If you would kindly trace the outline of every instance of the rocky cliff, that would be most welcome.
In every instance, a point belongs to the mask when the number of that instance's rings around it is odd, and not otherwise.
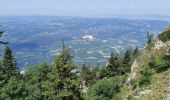
[[[152,42],[146,45],[144,50],[136,59],[133,63],[131,67],[131,72],[128,77],[125,84],[124,89],[123,91],[127,90],[126,91],[124,94],[124,99],[127,100],[170,100],[170,28],[167,28],[166,30],[159,35],[156,39],[152,40]]]

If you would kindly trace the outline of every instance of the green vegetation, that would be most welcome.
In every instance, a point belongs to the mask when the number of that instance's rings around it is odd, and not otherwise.
[[[95,84],[91,86],[89,90],[88,90],[86,95],[85,96],[86,99],[89,100],[108,100],[112,99],[113,96],[120,92],[121,89],[124,83],[126,78],[122,76],[123,77],[117,76],[115,77],[109,78],[105,78],[96,82]]]
[[[121,75],[122,73],[121,64],[120,57],[119,59],[118,55],[114,55],[112,52],[110,59],[109,60],[108,67],[107,65],[106,70],[108,77],[116,76],[117,75]]]
[[[167,27],[169,28],[165,28],[167,29],[159,35],[158,38],[163,41],[165,42],[169,40],[170,40],[170,27]]]
[[[147,41],[148,39],[147,44],[150,44],[152,42],[154,34],[150,32],[147,32]]]
[[[99,68],[97,67],[93,69],[92,69],[90,65],[88,65],[84,64],[82,67],[81,76],[82,80],[86,81],[85,82],[85,85],[88,86],[90,86],[96,82],[96,79],[97,81],[100,77],[99,72]]]
[[[150,84],[151,83],[151,79],[154,72],[153,71],[153,70],[147,67],[141,72],[141,76],[142,75],[139,81],[139,86],[146,86]]]
[[[156,79],[162,78],[164,75],[168,75],[168,71],[170,68],[170,48],[162,48],[159,50],[154,50],[146,51],[140,54],[138,48],[134,49],[128,49],[125,53],[123,57],[120,57],[119,55],[111,53],[111,55],[108,61],[108,65],[102,67],[98,65],[95,67],[91,67],[90,65],[84,64],[81,70],[74,64],[72,55],[70,54],[70,50],[65,46],[64,41],[62,48],[59,54],[54,59],[51,64],[43,63],[26,69],[24,73],[20,72],[16,65],[16,61],[11,49],[6,45],[5,46],[4,54],[0,63],[0,99],[3,100],[64,100],[111,100],[109,99],[117,100],[121,100],[126,96],[129,100],[133,99],[133,95],[136,94],[144,88],[154,88],[157,93],[154,93],[158,96],[163,94],[157,94],[158,89],[155,89],[156,83],[155,84]],[[124,84],[128,75],[131,71],[131,66],[135,59],[141,61],[139,67],[136,79],[131,82],[133,86],[132,91],[128,90]],[[152,41],[150,39],[149,46]],[[160,86],[165,87],[164,84]],[[1,32],[0,35],[1,36],[3,32]],[[144,100],[147,98],[143,97]],[[161,73],[164,73],[162,76]],[[160,98],[161,97],[155,97]]]
[[[133,55],[132,57],[132,49],[128,49],[125,53],[122,64],[123,70],[123,74],[128,73],[126,72],[130,73],[131,67],[132,61],[133,63],[132,59]]]
[[[0,44],[8,44],[8,42],[0,41]],[[2,37],[2,36],[4,32],[5,31],[0,31],[0,37]],[[0,26],[1,26],[1,25],[0,24]]]
[[[169,33],[166,31],[169,29],[167,29],[158,36],[158,38],[154,39],[148,44],[147,45],[145,51],[142,53],[137,57],[138,67],[133,70],[133,74],[135,72],[136,74],[134,79],[132,80],[131,81],[130,86],[131,86],[128,91],[127,90],[125,94],[127,97],[127,99],[136,100],[161,100],[166,97],[169,92],[167,92],[169,82],[170,82],[169,78],[170,72],[170,49],[169,44],[167,44],[168,39],[167,36]],[[162,40],[164,44],[160,44],[158,43],[160,39],[167,39],[165,40],[167,41]],[[155,46],[158,46],[156,49]],[[121,93],[119,94],[123,94],[125,93]],[[124,86],[123,89],[125,88]],[[161,35],[161,38],[160,37]]]
[[[47,100],[55,100],[53,99],[62,100],[78,100],[87,99],[88,95],[95,90],[98,96],[95,98],[104,98],[108,99],[120,92],[121,88],[123,85],[126,78],[123,75],[126,74],[122,72],[125,67],[121,66],[123,65],[123,61],[119,56],[112,54],[109,60],[109,63],[107,67],[99,67],[99,65],[93,68],[88,65],[84,64],[81,71],[77,69],[75,64],[74,64],[72,60],[74,58],[70,55],[70,51],[63,43],[63,47],[59,55],[58,54],[52,63],[53,64],[48,64],[44,63],[42,64],[36,65],[27,69],[23,74],[20,74],[20,72],[16,66],[15,58],[14,57],[9,47],[6,47],[5,50],[3,59],[1,63],[0,69],[0,74],[1,74],[0,78],[1,80],[0,99],[24,99],[33,100],[31,99],[40,100],[44,99]],[[88,93],[82,93],[81,90],[80,86],[82,81],[85,81],[85,86],[89,87],[90,89],[86,92]],[[127,63],[129,63],[128,56],[123,59],[127,59]],[[101,88],[101,90],[100,91],[96,88]],[[101,94],[98,94],[97,92],[101,92]],[[108,93],[109,97],[106,97]],[[130,69],[130,64],[129,67]]]

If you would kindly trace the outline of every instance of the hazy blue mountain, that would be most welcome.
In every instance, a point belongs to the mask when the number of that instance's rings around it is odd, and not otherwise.
[[[11,41],[10,45],[15,53],[18,62],[18,66],[21,68],[37,63],[44,61],[49,61],[57,54],[61,46],[61,42],[63,39],[70,48],[73,55],[76,63],[80,65],[84,63],[96,64],[97,63],[105,65],[111,52],[122,54],[128,47],[134,48],[137,46],[142,49],[146,42],[146,32],[149,31],[156,33],[158,33],[163,30],[163,28],[170,25],[170,21],[156,20],[143,20],[135,19],[137,20],[126,19],[92,18],[65,17],[48,17],[50,16],[42,17],[19,17],[0,17],[0,24],[3,25],[2,30],[3,28],[6,32],[3,39],[6,40]]]

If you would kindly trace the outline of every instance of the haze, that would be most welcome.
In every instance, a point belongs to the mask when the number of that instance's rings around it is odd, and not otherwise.
[[[170,4],[170,0],[0,0],[0,15],[47,15],[66,16],[77,16],[96,17],[110,17],[120,15],[156,15],[169,16]]]

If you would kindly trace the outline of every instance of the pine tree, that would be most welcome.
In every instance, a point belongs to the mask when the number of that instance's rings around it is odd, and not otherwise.
[[[117,76],[115,75],[120,75],[121,73],[120,67],[121,67],[119,56],[112,53],[111,52],[111,56],[109,60],[108,66],[106,68],[108,75],[108,77]]]
[[[3,68],[6,79],[7,80],[12,76],[17,76],[19,73],[18,69],[16,65],[16,61],[12,53],[11,49],[7,46],[5,49],[5,50],[2,63]]]
[[[14,77],[15,79],[20,80],[19,76],[20,76],[18,69],[16,66],[16,62],[11,50],[9,47],[6,47],[5,50],[2,62],[0,65],[0,71],[1,69],[0,73],[1,77],[0,75],[0,97],[9,98],[12,99],[13,96],[11,96],[15,94],[16,93],[11,93],[17,89],[21,88],[20,87],[16,87],[20,85],[16,85],[13,87],[10,86],[12,82],[13,85],[12,79],[13,81]],[[17,94],[19,95],[15,95],[16,97],[20,95],[20,93]],[[9,92],[12,94],[7,93]],[[15,91],[18,92],[17,90]],[[3,98],[0,98],[1,99]]]
[[[2,87],[5,82],[5,80],[3,79],[5,79],[4,75],[4,71],[1,61],[0,63],[0,89]]]
[[[96,83],[94,82],[98,79],[99,75],[97,75],[99,71],[97,67],[93,69],[91,69],[93,68],[89,65],[84,64],[82,68],[81,76],[82,76],[84,82],[85,80],[85,85],[88,86],[93,85],[91,84]]]
[[[1,38],[4,32],[2,31],[0,31],[0,36]],[[1,41],[0,41],[1,44],[5,43]]]
[[[51,68],[48,64],[44,63],[42,64],[37,65],[32,68],[27,69],[24,75],[25,77],[25,81],[27,84],[29,96],[28,94],[27,99],[42,100],[48,100],[52,98],[50,98],[51,94],[49,93],[49,89],[52,89],[48,87],[50,83],[49,82],[48,73],[52,72],[51,71],[51,69],[49,68]]]
[[[79,82],[77,80],[76,70],[76,66],[74,64],[72,60],[73,57],[70,54],[70,53],[69,49],[65,47],[64,43],[63,42],[63,46],[62,50],[59,55],[58,55],[54,61],[54,64],[52,68],[52,72],[49,75],[50,80],[53,84],[53,86],[54,90],[52,92],[56,95],[52,97],[54,98],[53,99],[70,100],[80,100],[82,99],[80,91]]]
[[[7,81],[9,82],[7,83],[1,88],[0,89],[0,100],[25,100],[26,96],[28,96],[28,91],[27,86],[23,80],[21,80],[18,78],[14,76],[15,77],[9,77],[11,78]],[[27,98],[26,100],[28,100]]]
[[[90,81],[90,77],[91,71],[90,70],[90,66],[86,65],[87,64],[83,64],[81,74],[83,81],[85,81],[85,85],[88,86],[89,86],[90,82],[88,81]]]
[[[2,62],[0,62],[0,86],[1,88],[4,82],[4,69],[2,65]],[[0,31],[0,37],[2,37],[2,36],[4,32],[5,31]],[[0,44],[4,44],[4,42],[2,41],[0,41]],[[1,28],[1,24],[0,26]]]
[[[95,74],[95,80],[101,79],[100,78],[100,65],[98,63],[97,66],[94,67],[92,72]]]
[[[124,56],[122,64],[122,74],[129,73],[131,69],[132,59],[132,49],[127,49],[124,55]]]
[[[108,76],[108,71],[107,73],[106,67],[102,67],[99,72],[99,79],[102,79]]]
[[[147,44],[150,44],[153,39],[154,34],[150,32],[147,32],[147,41],[148,39]]]
[[[138,47],[136,47],[133,52],[133,56],[134,60],[139,54],[139,50]]]
[[[111,53],[111,57],[109,59],[108,66],[106,67],[107,73],[109,77],[113,75],[114,67],[114,55],[115,54]]]
[[[8,44],[9,42],[0,41],[0,44]],[[0,31],[0,37],[2,37],[2,36],[4,32],[5,31]]]

